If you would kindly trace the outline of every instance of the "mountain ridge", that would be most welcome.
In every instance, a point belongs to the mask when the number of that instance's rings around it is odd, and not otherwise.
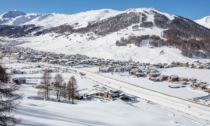
[[[183,17],[169,14],[150,8],[136,8],[134,9],[128,9],[124,11],[118,11],[106,9],[84,12],[67,16],[63,14],[55,14],[41,15],[42,19],[38,16],[26,23],[19,25],[0,25],[0,36],[12,38],[24,38],[25,41],[31,41],[31,43],[22,44],[24,46],[39,49],[32,46],[35,41],[33,39],[40,38],[36,41],[46,41],[46,47],[55,40],[60,41],[64,41],[64,45],[59,46],[55,44],[55,49],[53,46],[50,51],[57,50],[56,47],[62,50],[69,50],[65,48],[71,46],[76,48],[79,47],[83,49],[87,48],[85,55],[86,54],[92,55],[93,51],[88,49],[90,45],[84,43],[91,43],[93,47],[97,47],[99,42],[103,48],[97,51],[101,54],[101,50],[114,51],[104,47],[109,45],[117,48],[119,51],[124,48],[129,51],[133,51],[129,49],[131,45],[135,45],[139,49],[143,49],[142,46],[153,47],[151,48],[170,47],[179,49],[182,55],[192,58],[210,58],[210,29],[198,24],[191,20]],[[113,52],[113,55],[120,57],[121,54],[117,52]],[[81,53],[83,52],[74,50],[73,52]],[[134,51],[135,53],[139,53],[138,51]],[[110,41],[108,43],[104,40]],[[145,49],[145,51],[149,51],[150,50]],[[44,37],[48,38],[45,40]],[[134,54],[127,52],[130,54]]]

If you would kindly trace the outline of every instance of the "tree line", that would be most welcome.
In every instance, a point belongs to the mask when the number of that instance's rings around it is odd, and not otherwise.
[[[53,94],[56,96],[56,100],[59,102],[61,102],[61,99],[66,100],[68,100],[72,102],[73,105],[76,98],[77,100],[78,98],[78,92],[77,87],[78,89],[77,82],[74,76],[70,77],[70,78],[67,83],[65,82],[64,81],[63,76],[60,74],[56,74],[53,79],[49,71],[49,69],[45,69],[43,74],[41,78],[41,84],[39,92],[38,90],[38,95],[41,96],[44,100],[48,100],[50,99],[50,95]]]
[[[5,68],[0,64],[0,126],[12,126],[18,123],[19,123],[20,120],[16,119],[11,113],[16,107],[20,102],[21,98],[22,97],[15,92],[19,89],[19,86],[15,84],[11,83],[9,83],[10,76],[7,73]],[[0,59],[1,61],[1,57]]]

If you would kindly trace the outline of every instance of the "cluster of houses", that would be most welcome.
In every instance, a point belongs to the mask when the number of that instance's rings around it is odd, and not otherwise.
[[[156,77],[151,77],[150,75],[149,80],[156,81],[166,81],[172,83],[172,84],[168,86],[171,88],[175,88],[186,87],[184,86],[189,85],[195,90],[202,90],[206,92],[209,92],[210,94],[210,89],[209,84],[208,84],[205,82],[198,81],[197,79],[193,78],[178,77],[177,75],[173,75],[169,76],[165,75],[160,75]]]
[[[28,48],[23,48],[15,46],[3,45],[1,45],[0,48],[1,55],[22,61],[33,62],[45,62],[51,64],[58,64],[63,66],[80,67],[87,67],[98,66],[99,68],[99,72],[129,72],[129,74],[138,77],[149,77],[150,80],[155,81],[161,81],[176,82],[182,85],[179,86],[175,85],[170,85],[171,88],[183,87],[181,86],[185,85],[190,84],[192,88],[196,89],[209,90],[206,83],[195,81],[196,79],[181,78],[177,76],[171,76],[161,75],[159,69],[164,68],[180,67],[184,67],[202,69],[210,69],[210,63],[202,63],[198,61],[196,61],[192,63],[188,63],[172,62],[171,64],[163,63],[154,64],[146,63],[142,63],[130,61],[119,61],[106,59],[102,59],[93,57],[86,57],[88,56],[78,54],[74,55],[69,55],[52,53],[50,52],[38,51]],[[16,70],[18,71],[13,71],[14,74],[25,74],[25,72],[20,71]]]
[[[198,69],[210,69],[210,62],[206,63],[199,62],[199,59],[198,61],[194,61],[193,63],[186,62],[188,63],[174,62],[170,63],[172,64],[163,63],[153,64],[154,67],[159,68],[165,68],[180,67],[184,67]]]
[[[130,62],[124,62],[116,61],[106,64],[101,64],[99,68],[99,72],[129,72],[136,75],[137,76],[144,76],[152,71],[153,71],[152,74],[153,72],[156,76],[157,72],[158,74],[157,69],[165,68],[180,67],[196,68],[199,69],[210,69],[210,62],[208,63],[202,63],[198,61],[196,61],[190,64],[191,63],[187,63],[173,62],[171,64],[163,63],[152,64],[148,63]]]
[[[33,62],[46,62],[50,64],[57,64],[65,66],[86,67],[96,66],[100,66],[100,67],[99,71],[104,72],[119,72],[130,71],[130,69],[137,67],[157,68],[162,68],[181,67],[185,67],[203,69],[210,69],[210,63],[202,63],[198,61],[197,61],[193,63],[188,63],[172,62],[171,64],[163,63],[154,64],[146,63],[142,63],[130,61],[119,61],[108,59],[104,59],[92,57],[90,57],[83,55],[78,54],[72,55],[58,54],[50,52],[38,51],[28,48],[24,48],[15,46],[5,45],[1,45],[0,48],[1,55],[22,61]]]
[[[107,100],[111,100],[111,101],[113,100],[120,99],[124,101],[136,101],[136,97],[128,95],[129,94],[126,94],[119,90],[113,90],[107,87],[103,86],[96,85],[93,87],[95,88],[86,93],[83,97],[88,99],[89,98],[95,98]]]
[[[144,63],[140,64],[137,66],[129,66],[129,65],[121,67],[122,66],[103,66],[99,67],[99,71],[102,72],[128,72],[129,74],[129,75],[137,77],[148,77],[148,79],[155,82],[166,81],[172,83],[168,86],[171,88],[179,88],[187,86],[185,85],[190,85],[193,89],[200,90],[202,90],[210,93],[210,85],[205,82],[201,82],[194,78],[191,78],[179,77],[176,75],[166,76],[168,75],[161,75],[161,73],[158,68],[166,68],[166,66],[169,67],[179,67],[184,66],[180,63],[176,63],[174,62],[169,66],[166,64],[150,64]],[[197,64],[204,65],[199,62],[196,62]]]
[[[118,61],[102,59],[93,57],[86,57],[88,56],[78,54],[72,55],[58,54],[50,52],[38,51],[28,48],[23,48],[14,46],[2,45],[1,44],[0,49],[1,55],[15,59],[20,61],[35,62],[45,62],[51,64],[57,64],[65,66],[78,67],[89,67],[93,66],[110,65],[118,64],[120,65],[124,65],[128,63],[130,62],[128,62]],[[132,63],[134,63],[133,61]]]

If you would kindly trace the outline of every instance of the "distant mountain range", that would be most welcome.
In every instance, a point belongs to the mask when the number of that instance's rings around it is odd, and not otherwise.
[[[153,61],[158,56],[148,53],[152,50],[172,50],[170,49],[179,50],[182,55],[192,58],[210,58],[210,17],[206,17],[195,21],[179,16],[169,14],[150,8],[139,8],[137,9],[130,9],[123,11],[119,11],[108,9],[94,10],[71,15],[51,13],[49,14],[44,14],[26,13],[19,11],[10,11],[0,15],[0,38],[2,41],[7,40],[23,40],[28,42],[20,46],[33,48],[39,50],[44,50],[61,53],[69,53],[71,54],[76,53],[85,54],[90,56],[129,60],[131,58],[139,61],[143,59],[146,61],[148,60],[140,53],[144,53],[152,56]],[[173,51],[169,51],[166,59],[170,57],[173,53]],[[165,55],[161,56],[163,60],[166,54],[167,56],[167,51],[165,51]],[[92,54],[97,52],[97,54]]]
[[[194,21],[197,22],[199,24],[204,26],[210,29],[210,16],[207,16],[205,17]]]

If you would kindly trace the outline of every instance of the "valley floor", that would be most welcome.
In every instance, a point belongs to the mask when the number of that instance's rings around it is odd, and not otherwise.
[[[133,126],[142,125],[149,126],[153,125],[160,126],[177,126],[175,125],[182,126],[200,126],[209,125],[204,122],[200,121],[180,112],[168,109],[139,98],[137,103],[127,103],[120,100],[114,101],[104,102],[99,100],[89,101],[79,101],[78,104],[60,103],[53,101],[45,101],[37,97],[37,90],[31,87],[33,85],[23,84],[20,91],[24,96],[23,100],[18,108],[15,112],[16,116],[21,120],[20,126],[55,126],[59,125],[66,126],[72,125],[77,126],[93,126],[93,125],[97,126],[101,125],[118,126],[129,126],[127,125]]]
[[[119,126],[137,126],[141,125],[148,126],[191,126],[209,126],[209,121],[184,113],[186,112],[179,111],[175,109],[171,109],[162,105],[152,102],[141,97],[137,97],[137,102],[125,102],[119,99],[114,101],[98,100],[100,99],[85,100],[77,101],[77,104],[72,104],[64,101],[60,103],[53,99],[46,101],[41,98],[37,96],[38,89],[31,87],[40,83],[40,80],[36,79],[29,79],[26,84],[22,84],[19,93],[23,95],[23,100],[15,111],[15,116],[21,120],[20,126],[55,126],[59,125],[66,126],[72,125],[77,126],[96,126],[100,125]],[[106,86],[110,80],[102,80],[86,75],[86,77],[82,77],[79,73],[75,72],[66,73],[61,71],[66,69],[68,69],[64,67],[60,67],[60,72],[63,76],[66,82],[72,75],[76,77],[78,83],[79,89],[88,88],[80,93],[84,93],[92,90],[94,85],[98,85]],[[28,74],[19,75],[17,74],[12,77],[41,77],[42,73],[41,74],[42,69],[35,68],[36,64],[20,63],[7,61],[4,64],[7,68],[12,69],[20,69],[27,72]],[[140,83],[146,85],[153,85],[150,87],[158,87],[166,84],[154,84],[148,83],[144,78],[140,79],[126,76],[122,76],[117,74],[112,75],[107,73],[106,76],[136,84],[140,84]],[[180,95],[180,97],[183,96],[182,98],[191,98],[199,96],[206,96],[205,92],[198,91],[194,91],[189,88],[183,89],[193,94],[186,94],[186,96]],[[161,91],[165,91],[166,87],[162,87],[157,89],[165,89]],[[40,64],[44,67],[49,67],[49,65]],[[90,71],[95,72],[96,68],[92,68]],[[174,90],[174,94],[178,94],[181,92],[177,90],[178,93]],[[56,73],[52,73],[53,77]],[[53,67],[59,67],[57,66],[52,66]]]

